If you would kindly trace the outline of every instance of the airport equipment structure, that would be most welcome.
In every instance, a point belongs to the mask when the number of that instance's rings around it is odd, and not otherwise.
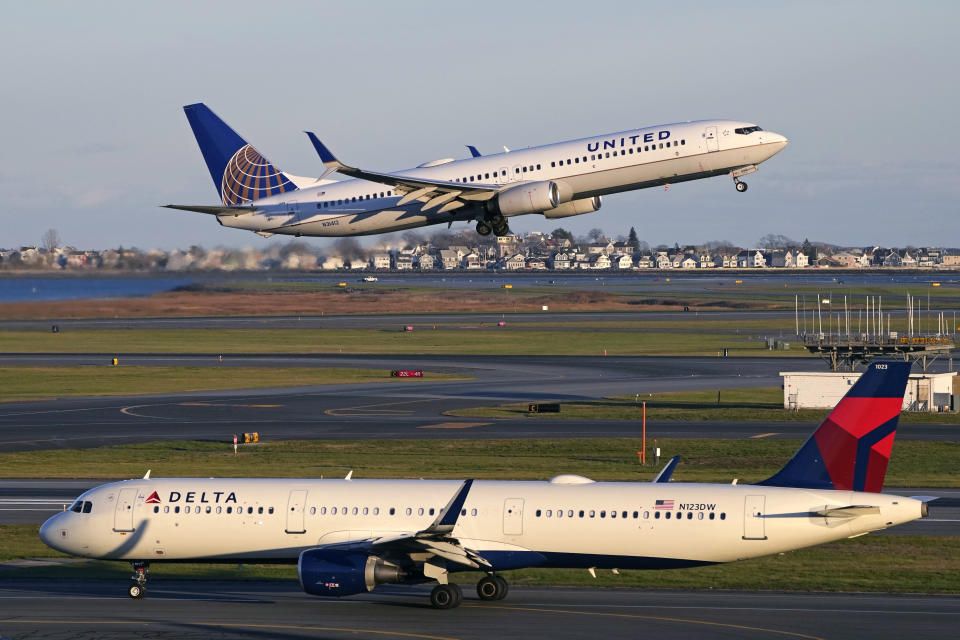
[[[843,397],[862,375],[857,372],[780,372],[783,382],[783,407],[788,410],[832,408]],[[914,412],[939,412],[960,410],[960,379],[956,372],[934,373],[912,373],[908,379],[903,399],[902,410]]]
[[[915,362],[924,373],[939,356],[945,356],[949,359],[948,369],[953,370],[952,350],[956,348],[956,333],[958,328],[955,311],[949,318],[946,312],[930,310],[928,296],[926,313],[922,315],[921,308],[913,295],[907,294],[906,309],[885,310],[881,296],[867,296],[864,307],[853,308],[849,305],[847,296],[843,296],[843,310],[835,310],[832,296],[817,295],[816,307],[807,310],[805,301],[801,312],[798,295],[795,309],[797,334],[809,352],[826,360],[832,371],[846,370],[853,372],[858,363],[866,364],[878,356],[886,359],[895,358]],[[824,319],[828,328],[824,332]],[[895,321],[897,330],[892,329]],[[808,332],[808,318],[811,326]]]

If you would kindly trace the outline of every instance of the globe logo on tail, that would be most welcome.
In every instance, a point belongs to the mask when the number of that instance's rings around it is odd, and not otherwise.
[[[293,183],[256,150],[248,144],[239,149],[228,162],[224,170],[221,188],[222,201],[226,206],[237,205],[296,189]]]

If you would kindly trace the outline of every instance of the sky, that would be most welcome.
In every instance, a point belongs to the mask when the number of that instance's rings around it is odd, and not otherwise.
[[[748,177],[750,191],[738,194],[727,176],[607,196],[599,212],[553,222],[534,215],[510,219],[513,231],[549,231],[560,225],[580,235],[598,227],[611,236],[626,235],[631,225],[649,245],[725,240],[748,247],[768,233],[855,246],[960,246],[960,128],[957,121],[960,2],[566,2],[253,2],[19,2],[0,5],[4,23],[0,152],[0,248],[40,243],[44,231],[56,228],[63,242],[82,248],[266,247],[291,240],[220,227],[211,216],[158,208],[164,203],[218,204],[219,198],[180,107],[202,100],[276,165],[294,175],[319,176],[323,169],[303,131],[313,129],[344,162],[375,171],[401,170],[437,158],[467,156],[466,143],[488,152],[671,122],[717,118],[746,120],[789,137],[790,145]]]

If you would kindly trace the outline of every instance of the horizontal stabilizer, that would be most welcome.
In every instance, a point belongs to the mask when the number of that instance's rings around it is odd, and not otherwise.
[[[667,463],[655,477],[651,482],[654,483],[668,483],[682,456],[677,455],[670,459]]]
[[[248,206],[215,206],[193,205],[182,205],[168,204],[161,207],[179,210],[195,212],[212,215],[231,215],[241,213],[250,213],[256,211],[256,207]]]
[[[864,505],[851,505],[842,507],[833,507],[827,508],[814,512],[815,515],[825,517],[835,517],[848,518],[857,517],[865,515],[875,515],[880,514],[880,510],[878,506]]]

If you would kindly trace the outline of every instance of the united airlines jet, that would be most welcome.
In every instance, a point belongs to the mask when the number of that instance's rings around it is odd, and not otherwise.
[[[326,169],[320,178],[302,178],[279,170],[202,103],[183,107],[220,197],[221,205],[164,205],[169,208],[212,214],[224,226],[252,231],[260,235],[329,236],[371,235],[457,221],[475,222],[478,234],[509,234],[508,217],[538,213],[551,220],[598,211],[603,195],[729,174],[741,193],[748,189],[742,178],[785,147],[788,138],[743,121],[709,120],[660,125],[483,156],[471,145],[468,159],[445,158],[388,174],[365,170],[341,163],[313,133],[306,132]],[[335,172],[353,179],[337,181],[326,177]]]
[[[714,564],[773,554],[870,533],[928,515],[924,500],[881,493],[911,364],[902,362],[873,363],[808,440],[777,474],[754,485],[669,483],[676,458],[651,482],[597,482],[577,475],[559,475],[545,482],[451,480],[245,479],[145,478],[105,484],[83,493],[69,509],[50,518],[40,529],[41,540],[58,551],[89,558],[130,561],[134,572],[128,595],[143,598],[151,561],[296,563],[300,582],[306,593],[322,596],[346,596],[367,592],[384,583],[437,583],[430,595],[434,608],[453,608],[461,602],[462,592],[451,580],[460,571],[484,572],[476,590],[481,600],[504,599],[509,586],[498,572],[527,567],[606,569],[669,569]]]

